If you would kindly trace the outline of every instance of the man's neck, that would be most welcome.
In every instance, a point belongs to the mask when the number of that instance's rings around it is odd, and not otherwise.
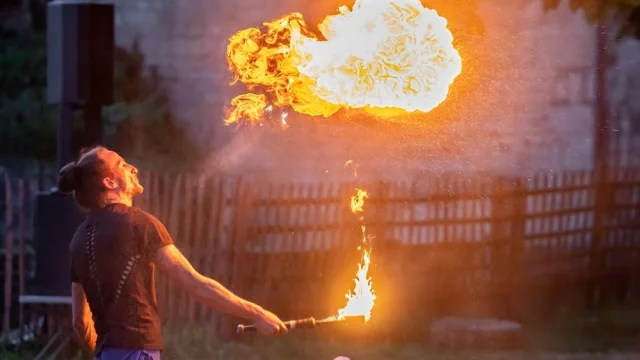
[[[113,204],[122,204],[131,207],[132,205],[132,200],[131,198],[119,197],[116,197],[112,198],[108,198],[105,203],[105,207],[106,206]]]

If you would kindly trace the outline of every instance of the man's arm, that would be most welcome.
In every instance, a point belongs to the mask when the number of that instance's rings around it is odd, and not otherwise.
[[[193,296],[207,305],[220,311],[226,313],[250,320],[255,320],[263,316],[266,311],[256,304],[243,299],[234,294],[219,283],[198,273],[178,249],[173,244],[160,248],[156,257],[156,264],[160,270],[166,274],[174,281],[180,285]]]
[[[93,353],[96,345],[97,337],[95,330],[91,312],[88,303],[85,292],[81,284],[72,282],[72,318],[74,330],[79,339],[80,343],[88,352]]]

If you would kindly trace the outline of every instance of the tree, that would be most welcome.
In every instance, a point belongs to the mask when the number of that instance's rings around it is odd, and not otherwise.
[[[105,139],[107,145],[128,156],[150,162],[160,161],[166,166],[168,161],[183,167],[198,162],[198,150],[190,141],[185,131],[174,120],[171,113],[170,99],[164,87],[164,82],[157,70],[147,65],[140,49],[135,43],[131,49],[117,48],[115,56],[115,103],[104,110],[106,134]],[[20,30],[5,30],[0,27],[0,124],[0,154],[18,155],[50,163],[56,159],[57,123],[57,113],[55,107],[48,105],[46,99],[46,34],[28,28]],[[73,126],[72,147],[79,150],[82,137],[83,123],[80,111]]]
[[[610,15],[615,15],[620,21],[620,28],[618,32],[618,38],[630,37],[640,39],[640,0],[568,0],[571,10],[575,12],[581,10],[589,23],[601,23]],[[544,10],[549,11],[557,8],[562,0],[542,0]]]
[[[0,128],[0,153],[6,153],[19,154],[30,157],[46,160],[55,159],[56,147],[56,119],[54,109],[46,104],[46,49],[44,45],[46,40],[44,34],[30,31],[4,30],[0,28],[0,120],[3,124]],[[78,132],[76,127],[76,136]]]
[[[185,127],[174,121],[171,110],[171,101],[164,85],[164,81],[157,68],[145,64],[145,57],[136,40],[130,49],[117,48],[115,55],[115,81],[116,95],[115,104],[106,108],[104,112],[106,131],[105,138],[106,144],[123,154],[148,163],[162,164],[166,167],[167,161],[172,162],[173,167],[184,168],[198,162],[200,153],[197,148],[189,139]]]

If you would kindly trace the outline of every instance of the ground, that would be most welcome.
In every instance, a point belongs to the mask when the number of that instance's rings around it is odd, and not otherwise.
[[[531,359],[595,360],[614,359],[640,359],[640,308],[636,304],[616,308],[584,313],[564,314],[554,320],[527,327],[528,346],[526,351],[508,352],[465,352],[439,351],[429,348],[426,344],[398,345],[379,343],[368,345],[353,342],[321,341],[311,339],[303,340],[299,332],[276,338],[266,338],[252,335],[254,341],[245,341],[220,344],[211,341],[211,335],[208,327],[197,328],[193,327],[186,328],[169,327],[165,329],[167,347],[162,360],[234,360],[238,359],[253,360],[299,359],[304,360],[331,360],[339,356],[345,356],[352,360],[364,359],[369,360],[399,359],[408,360],[433,359],[455,360],[460,359],[502,359],[506,360]],[[13,354],[3,353],[0,348],[0,358],[7,360],[33,359],[33,353]]]

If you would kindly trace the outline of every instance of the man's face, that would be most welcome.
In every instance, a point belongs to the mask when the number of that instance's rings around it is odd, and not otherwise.
[[[144,189],[140,183],[137,175],[138,171],[134,166],[129,164],[118,154],[109,150],[108,153],[104,155],[108,157],[110,162],[114,179],[117,183],[120,190],[124,195],[132,198],[137,195],[143,193]]]

